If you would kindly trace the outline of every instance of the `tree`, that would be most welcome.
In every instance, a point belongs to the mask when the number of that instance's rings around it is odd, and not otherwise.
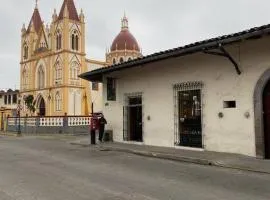
[[[27,109],[30,111],[31,115],[36,111],[34,99],[33,95],[28,95],[28,96],[24,98],[26,99],[24,99]]]

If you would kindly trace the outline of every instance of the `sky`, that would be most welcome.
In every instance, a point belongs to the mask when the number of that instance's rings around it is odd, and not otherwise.
[[[85,15],[86,27],[86,47],[87,59],[105,60],[105,54],[106,48],[109,48],[113,40],[120,31],[120,21],[125,11],[129,21],[130,30],[139,43],[145,55],[180,46],[198,41],[236,32],[270,23],[270,15],[269,11],[270,5],[270,0],[166,0],[78,0],[74,0],[79,13],[82,7]],[[19,88],[20,64],[20,43],[21,29],[23,24],[28,25],[32,15],[35,5],[35,0],[0,0],[0,23],[2,26],[0,34],[0,90],[10,88],[12,89]],[[42,18],[45,24],[50,24],[54,8],[59,13],[63,0],[38,0],[38,7]]]

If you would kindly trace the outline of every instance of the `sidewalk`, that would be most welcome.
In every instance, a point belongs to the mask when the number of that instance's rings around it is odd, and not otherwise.
[[[182,162],[194,163],[204,165],[209,165],[226,168],[248,171],[262,173],[270,174],[270,160],[266,160],[235,154],[222,153],[206,151],[196,151],[186,150],[171,148],[161,147],[157,147],[141,145],[128,144],[118,143],[102,143],[102,145],[99,145],[103,151],[114,151],[130,153],[142,156],[152,157]],[[84,137],[71,142],[69,144],[78,145],[85,146],[85,147],[89,146],[89,137]]]

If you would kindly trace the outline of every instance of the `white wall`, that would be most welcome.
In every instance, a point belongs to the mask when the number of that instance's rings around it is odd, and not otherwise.
[[[173,85],[176,84],[191,81],[202,81],[204,85],[202,92],[203,112],[203,139],[204,149],[213,151],[237,153],[253,156],[255,156],[254,112],[253,103],[253,96],[255,86],[259,78],[266,69],[270,68],[270,49],[267,45],[270,41],[269,37],[263,39],[247,41],[237,45],[226,47],[226,48],[240,65],[241,69],[243,73],[239,76],[236,72],[232,63],[226,58],[199,53],[183,57],[174,58],[167,60],[145,65],[135,68],[110,74],[108,76],[117,78],[117,102],[108,101],[109,105],[104,107],[104,113],[108,123],[108,129],[112,129],[114,134],[114,141],[123,142],[123,117],[124,93],[143,92],[143,96],[144,114],[143,118],[144,124],[144,144],[150,145],[174,147],[174,122]],[[235,100],[237,105],[236,109],[223,109],[223,101]],[[104,103],[107,103],[106,87],[104,85]],[[220,119],[218,116],[219,111],[224,113],[224,118]],[[244,115],[248,111],[251,116],[247,119]],[[151,117],[151,121],[147,121],[147,116]]]
[[[92,82],[88,83],[90,84],[91,96],[93,104],[94,110],[94,112],[102,112],[103,108],[103,100],[102,96],[103,92],[103,84],[101,83],[99,83],[99,90],[97,91],[92,89]],[[88,71],[90,71],[100,68],[104,67],[105,66],[97,63],[89,63],[89,62],[87,63],[88,67]]]
[[[0,95],[2,95],[2,98],[0,98],[0,108],[3,107],[9,109],[16,109],[17,107],[17,102],[15,103],[13,103],[13,96],[15,93],[9,93],[5,92],[7,93],[1,93]],[[8,101],[6,105],[4,102],[5,96],[8,96],[11,95],[11,104],[9,104]],[[18,99],[18,95],[20,94],[16,93],[17,94],[17,101]]]
[[[82,95],[80,90],[70,89],[69,96],[69,104],[68,115],[74,115],[78,116],[81,115],[82,103]]]
[[[4,101],[5,96],[4,98],[5,95],[4,94],[0,94],[1,97],[2,95],[2,98],[0,98],[0,107],[4,107],[5,106]]]

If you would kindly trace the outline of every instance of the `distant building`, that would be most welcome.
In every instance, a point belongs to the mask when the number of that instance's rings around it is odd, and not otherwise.
[[[59,15],[55,9],[52,18],[52,24],[45,26],[39,12],[37,4],[34,11],[28,27],[23,26],[21,34],[21,74],[20,87],[22,99],[24,99],[29,95],[33,96],[33,103],[36,108],[34,115],[47,116],[80,115],[88,115],[91,111],[91,107],[92,99],[90,87],[88,82],[78,78],[78,75],[89,70],[88,65],[92,65],[86,60],[85,45],[85,23],[83,10],[79,15],[73,0],[64,0]],[[107,63],[96,61],[100,64],[96,67],[104,67]],[[23,115],[30,114],[24,105]]]
[[[2,131],[4,130],[5,122],[8,116],[12,117],[17,115],[17,109],[19,93],[19,90],[12,90],[10,89],[6,91],[2,90],[0,92],[0,130]]]
[[[34,115],[45,116],[82,115],[87,115],[92,112],[101,112],[103,107],[102,94],[102,85],[95,82],[91,83],[78,78],[78,75],[87,71],[105,67],[112,64],[122,63],[122,62],[135,59],[142,56],[140,48],[136,40],[129,30],[128,24],[128,20],[126,16],[122,19],[122,26],[121,31],[112,44],[109,52],[106,52],[106,61],[99,61],[86,58],[85,45],[86,36],[85,33],[85,17],[83,11],[79,14],[78,13],[73,0],[64,0],[59,14],[54,10],[51,24],[45,26],[41,16],[37,4],[34,10],[32,17],[28,26],[23,25],[21,32],[21,74],[20,87],[22,100],[30,95],[33,96],[33,103],[36,109]],[[26,115],[30,113],[24,105],[22,115]]]
[[[125,14],[123,18],[121,21],[122,22],[121,29],[120,33],[118,34],[111,45],[110,49],[106,54],[106,62],[110,64],[117,64],[132,60],[137,58],[142,57],[141,49],[136,39],[132,34],[129,29],[128,19],[127,18]]]

